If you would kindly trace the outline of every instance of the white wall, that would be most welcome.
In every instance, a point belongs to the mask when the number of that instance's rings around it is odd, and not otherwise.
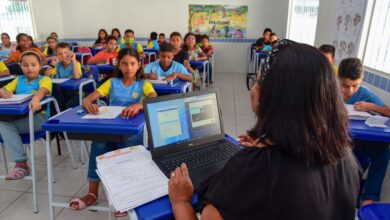
[[[314,46],[317,47],[321,46],[323,44],[332,44],[334,36],[331,30],[334,25],[335,21],[334,19],[336,16],[337,9],[336,6],[337,5],[335,0],[320,0],[319,9],[316,32],[315,42]]]
[[[31,2],[33,17],[33,21],[35,26],[36,36],[36,40],[45,40],[48,35],[53,31],[57,33],[61,38],[64,34],[63,25],[63,19],[61,7],[59,0],[33,0],[29,2]]]

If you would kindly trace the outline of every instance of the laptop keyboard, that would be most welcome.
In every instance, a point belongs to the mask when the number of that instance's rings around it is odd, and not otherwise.
[[[207,147],[201,150],[197,150],[186,155],[181,155],[177,157],[177,159],[173,158],[163,161],[161,161],[161,165],[165,167],[165,169],[171,172],[173,171],[183,163],[187,163],[186,164],[189,170],[193,170],[197,168],[217,163],[224,160],[229,158],[239,150],[237,148],[229,144],[225,143],[220,143],[211,147]]]

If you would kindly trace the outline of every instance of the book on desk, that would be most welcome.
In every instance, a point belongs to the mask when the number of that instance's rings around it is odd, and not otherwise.
[[[19,104],[24,102],[30,99],[34,95],[32,94],[13,94],[11,98],[0,98],[0,104]]]

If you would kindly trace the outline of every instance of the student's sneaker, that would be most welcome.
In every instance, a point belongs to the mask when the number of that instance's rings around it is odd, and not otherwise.
[[[27,168],[18,167],[20,166],[15,166],[15,167],[11,169],[11,170],[5,178],[7,180],[17,180],[22,179],[26,176],[30,175],[30,170],[27,166]]]

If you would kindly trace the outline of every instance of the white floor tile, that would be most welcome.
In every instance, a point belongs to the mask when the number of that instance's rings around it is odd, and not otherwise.
[[[25,192],[16,191],[4,190],[0,190],[0,213],[3,211],[12,203],[24,193]]]

